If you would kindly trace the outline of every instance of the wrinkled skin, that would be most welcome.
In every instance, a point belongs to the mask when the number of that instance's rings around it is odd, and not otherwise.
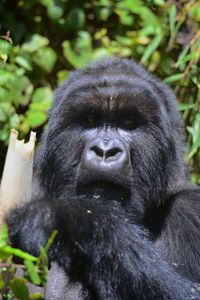
[[[200,295],[196,283],[200,282],[200,190],[187,181],[187,168],[183,160],[184,150],[184,138],[182,120],[177,110],[174,96],[168,88],[156,78],[132,61],[116,59],[105,59],[82,70],[73,72],[67,81],[56,91],[54,105],[50,115],[48,129],[44,134],[35,161],[35,180],[37,188],[30,203],[14,210],[7,218],[12,244],[37,255],[39,244],[44,245],[53,230],[57,229],[59,234],[49,252],[49,260],[58,264],[65,272],[66,278],[72,283],[82,285],[80,299],[104,300],[149,299],[200,299]],[[60,300],[65,298],[61,291]]]

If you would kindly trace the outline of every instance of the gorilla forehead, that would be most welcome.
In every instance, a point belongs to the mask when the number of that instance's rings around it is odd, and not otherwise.
[[[63,101],[66,105],[67,100],[71,100],[73,97],[73,102],[79,96],[81,92],[87,94],[89,97],[93,92],[96,96],[101,96],[101,97],[102,101],[106,99],[102,96],[106,95],[110,98],[117,100],[116,103],[124,96],[128,94],[128,99],[133,101],[135,95],[140,95],[140,99],[145,96],[146,103],[148,98],[152,100],[152,105],[155,106],[157,101],[163,103],[166,108],[169,109],[170,100],[165,98],[164,91],[167,87],[140,66],[133,61],[124,59],[108,58],[99,61],[88,66],[81,70],[71,72],[71,73],[68,79],[61,87],[57,89],[56,96],[56,107]],[[167,92],[172,96],[168,88]],[[97,101],[97,97],[95,99],[95,106]],[[124,98],[121,102],[125,102]]]
[[[50,116],[53,114],[55,117],[52,123],[51,118],[49,124],[54,130],[57,125],[58,120],[67,122],[68,119],[81,113],[82,109],[92,111],[91,109],[95,109],[101,113],[106,111],[111,110],[115,113],[117,111],[121,112],[125,108],[131,113],[132,111],[141,112],[143,117],[155,124],[162,123],[162,127],[166,130],[171,130],[176,137],[180,142],[182,148],[184,139],[183,124],[180,115],[177,111],[175,97],[168,87],[159,80],[133,61],[115,58],[107,58],[92,64],[80,70],[72,72],[66,82],[56,90],[54,104]]]
[[[77,112],[82,109],[90,111],[96,110],[99,112],[110,112],[116,115],[119,112],[131,111],[138,112],[147,117],[151,121],[160,115],[165,106],[161,103],[160,98],[151,84],[150,84],[142,74],[139,78],[137,73],[130,70],[121,74],[117,74],[116,70],[120,69],[118,65],[113,66],[109,68],[103,68],[103,72],[100,74],[94,77],[93,74],[94,68],[98,70],[99,64],[95,64],[90,67],[77,72],[78,71],[73,72],[69,79],[57,93],[57,101],[56,106],[59,106],[59,110],[63,112],[68,112],[70,109],[70,113]]]
[[[92,112],[96,111],[100,113],[115,115],[116,117],[120,114],[133,112],[138,113],[142,115],[151,121],[159,115],[160,107],[155,94],[154,98],[150,90],[138,84],[126,85],[126,86],[114,84],[107,86],[101,86],[95,85],[91,84],[85,85],[84,84],[79,88],[70,89],[72,90],[68,94],[65,103],[65,111],[69,109],[71,113],[80,111],[81,112],[85,111]]]

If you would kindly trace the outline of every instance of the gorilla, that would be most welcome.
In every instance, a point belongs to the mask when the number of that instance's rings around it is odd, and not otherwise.
[[[133,61],[116,58],[106,58],[87,66],[83,70],[73,71],[66,82],[55,93],[55,101],[49,116],[48,128],[44,134],[35,158],[34,168],[35,186],[31,202],[16,208],[6,217],[12,244],[34,255],[39,254],[39,246],[45,244],[54,229],[58,229],[58,234],[48,254],[50,264],[56,262],[64,271],[69,283],[82,286],[80,299],[101,300],[161,300],[200,299],[200,223],[200,189],[188,181],[188,167],[184,160],[185,146],[185,139],[182,120],[176,106],[175,98],[168,87]],[[64,296],[57,297],[63,300]]]

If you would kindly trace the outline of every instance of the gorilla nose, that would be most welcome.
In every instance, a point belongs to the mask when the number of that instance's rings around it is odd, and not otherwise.
[[[97,160],[99,158],[104,160],[115,160],[121,155],[119,154],[123,151],[118,147],[113,147],[115,146],[108,147],[104,144],[100,145],[95,145],[90,148],[90,151],[95,152],[91,154],[94,156],[92,157],[96,156]]]
[[[99,169],[119,170],[123,167],[125,163],[128,159],[128,154],[125,146],[120,140],[116,138],[111,138],[113,139],[106,140],[102,138],[95,138],[87,145],[84,151],[83,156],[84,163],[85,163],[87,167],[94,169]]]

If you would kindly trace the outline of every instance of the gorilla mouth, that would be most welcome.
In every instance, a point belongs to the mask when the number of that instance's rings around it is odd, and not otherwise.
[[[95,199],[110,200],[121,202],[123,204],[129,200],[130,198],[130,189],[124,186],[110,181],[104,180],[99,181],[97,180],[98,181],[93,181],[80,185],[78,185],[77,190],[77,194],[80,195],[85,195],[87,196]]]

